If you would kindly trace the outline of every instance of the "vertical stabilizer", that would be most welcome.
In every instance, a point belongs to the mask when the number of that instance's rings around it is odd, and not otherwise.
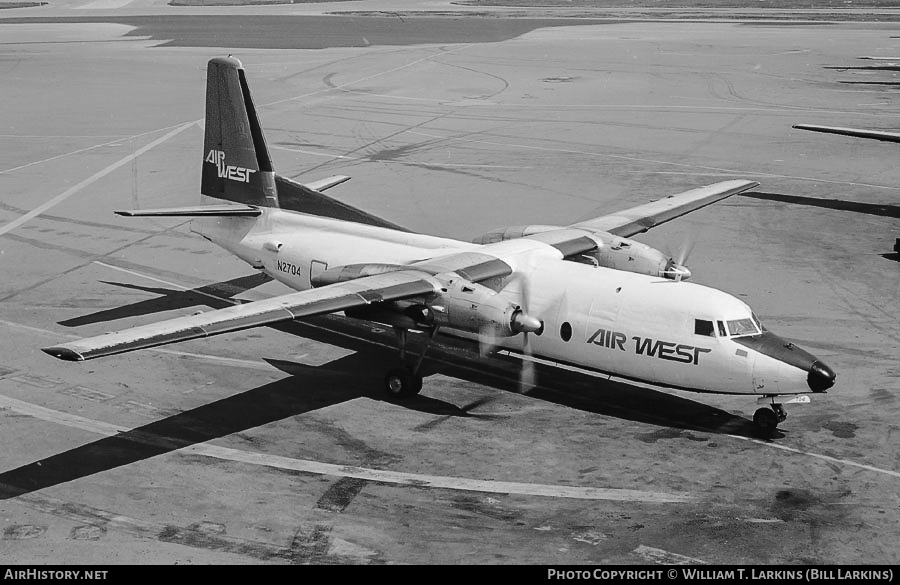
[[[246,204],[268,207],[279,207],[273,167],[266,143],[252,99],[241,62],[231,57],[219,57],[208,62],[207,79],[205,135],[202,170],[201,193],[206,196]]]

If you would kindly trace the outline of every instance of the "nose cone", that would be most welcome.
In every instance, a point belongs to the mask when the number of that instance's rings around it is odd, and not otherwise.
[[[824,392],[833,386],[835,382],[836,376],[835,372],[829,367],[822,362],[817,360],[810,366],[807,381],[810,388],[813,392]]]

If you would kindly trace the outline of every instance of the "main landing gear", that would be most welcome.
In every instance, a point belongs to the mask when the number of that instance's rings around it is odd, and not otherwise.
[[[770,407],[761,408],[756,411],[753,418],[755,424],[762,430],[773,430],[782,422],[787,418],[787,413],[781,403],[775,403],[773,398]]]
[[[396,400],[401,400],[419,393],[422,389],[423,379],[419,372],[420,367],[430,343],[437,332],[438,326],[433,326],[429,332],[429,337],[413,365],[407,364],[406,354],[407,328],[395,327],[400,354],[400,365],[389,370],[384,379],[384,389],[389,397]]]

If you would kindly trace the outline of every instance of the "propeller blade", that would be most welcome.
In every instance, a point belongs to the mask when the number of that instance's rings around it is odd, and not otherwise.
[[[676,260],[679,265],[685,265],[696,244],[696,238],[693,232],[689,232],[683,243],[679,254]]]
[[[523,353],[528,359],[522,359],[520,373],[518,390],[520,394],[526,394],[535,387],[535,363],[530,359],[532,355],[530,337],[528,333],[523,333],[524,338],[523,349]]]
[[[493,328],[489,326],[482,327],[478,335],[479,353],[481,357],[487,357],[494,353],[499,344],[496,334]]]

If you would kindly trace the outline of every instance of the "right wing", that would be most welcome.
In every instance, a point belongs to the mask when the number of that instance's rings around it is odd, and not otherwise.
[[[46,353],[63,360],[79,361],[182,341],[204,337],[364,306],[372,303],[410,298],[432,294],[439,290],[440,284],[421,271],[401,270],[358,279],[225,308],[149,324],[41,349]]]
[[[757,181],[731,180],[693,189],[679,194],[669,196],[641,205],[612,214],[602,216],[573,224],[569,228],[593,230],[608,232],[621,237],[630,237],[716,202],[759,185]]]
[[[900,142],[900,133],[881,131],[825,126],[802,124],[794,124],[792,128],[824,133],[828,133],[851,136],[868,139],[872,139],[893,142]]]

